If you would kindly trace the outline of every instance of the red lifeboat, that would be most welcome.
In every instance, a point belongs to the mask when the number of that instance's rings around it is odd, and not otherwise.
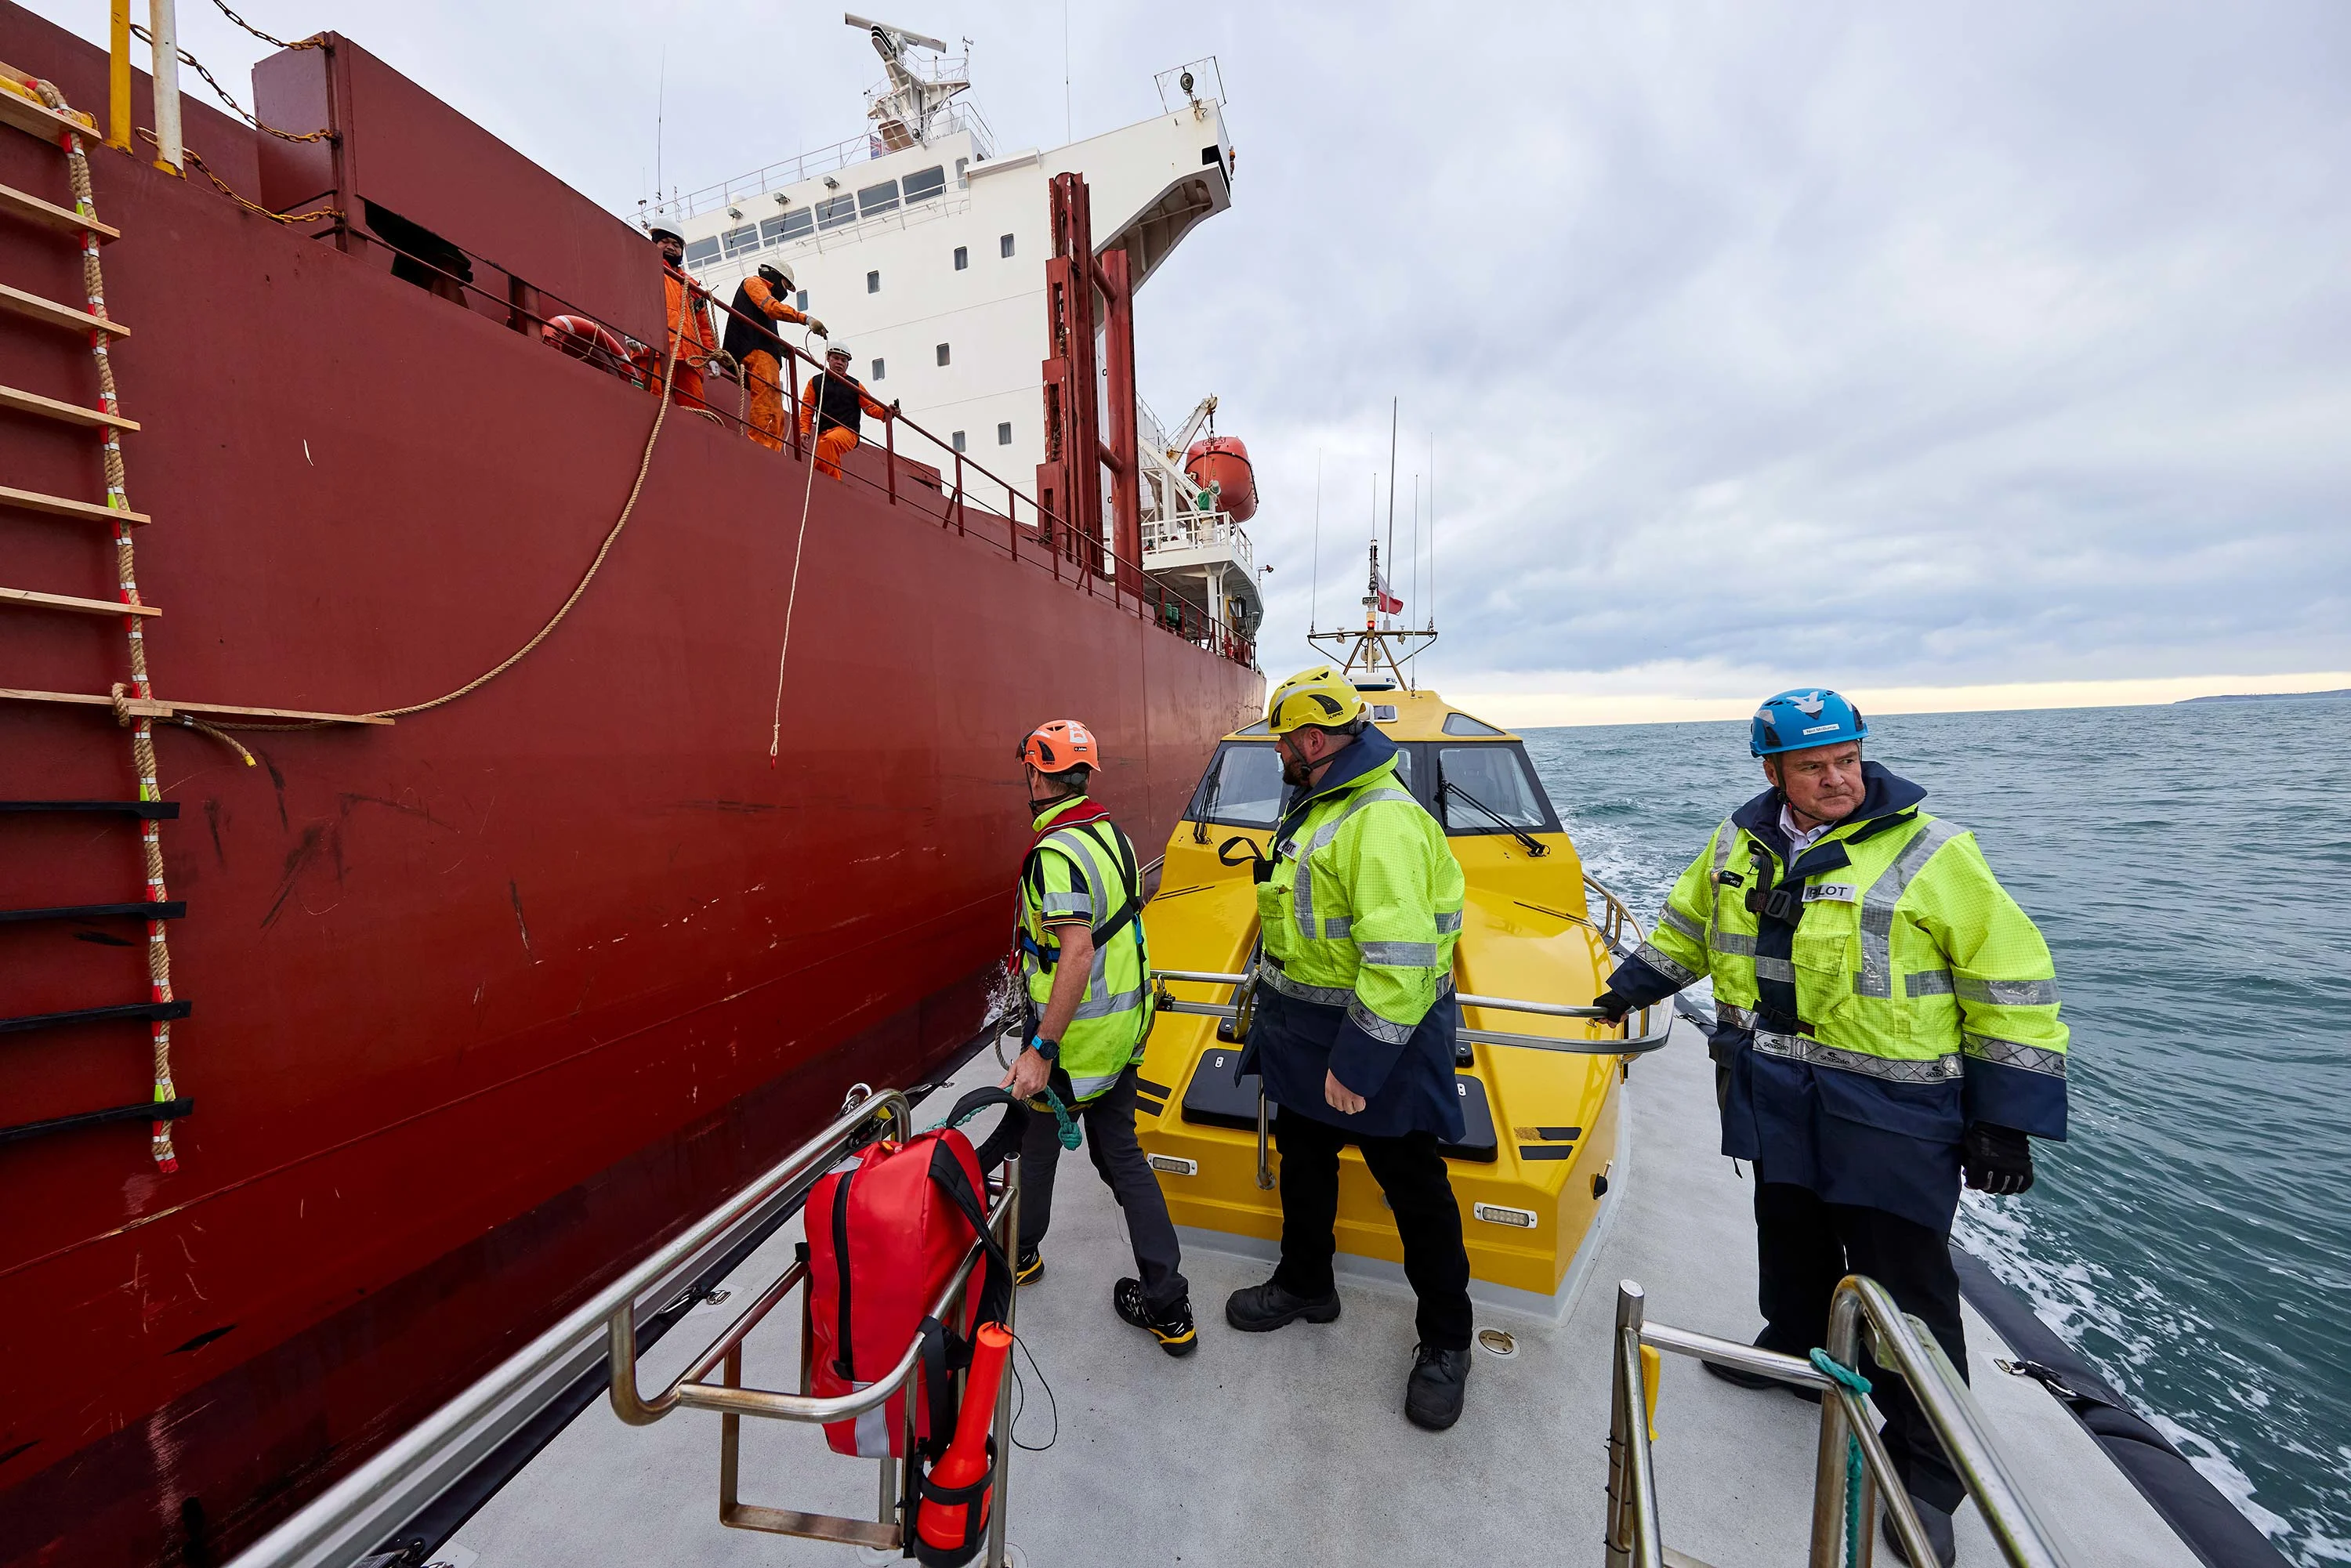
[[[1253,517],[1259,503],[1253,470],[1245,444],[1237,437],[1212,435],[1195,443],[1186,453],[1185,473],[1204,489],[1213,485],[1218,487],[1217,506],[1238,522],[1246,522]]]

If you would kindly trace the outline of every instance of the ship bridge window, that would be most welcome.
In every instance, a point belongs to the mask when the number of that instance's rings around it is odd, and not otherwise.
[[[689,268],[698,267],[720,258],[723,249],[720,240],[716,237],[695,242],[687,246],[684,255],[684,265]]]
[[[746,225],[722,235],[726,256],[730,258],[757,250],[759,244],[758,225]]]
[[[999,445],[1010,445],[1013,438],[1012,424],[1008,422],[999,423],[998,429],[998,440]]]
[[[1440,821],[1450,834],[1503,833],[1514,829],[1540,831],[1558,831],[1548,803],[1518,745],[1485,745],[1437,747],[1436,788],[1442,792]]]
[[[899,206],[899,185],[894,179],[860,189],[857,194],[858,205],[862,214],[868,216],[894,210]]]
[[[849,193],[820,200],[817,209],[817,225],[821,229],[831,229],[855,221],[857,216],[856,198]]]
[[[879,293],[881,287],[881,273],[877,270],[868,271],[866,277],[866,287],[869,294]]]
[[[956,246],[953,253],[953,265],[955,270],[966,270],[968,267],[968,248],[965,246]]]
[[[1461,712],[1452,712],[1445,718],[1442,728],[1443,734],[1459,736],[1499,736],[1508,733]]]
[[[814,228],[814,214],[811,209],[802,207],[763,220],[759,226],[763,246],[773,246],[810,234]]]
[[[999,240],[999,253],[1001,258],[1011,258],[1015,253],[1015,239],[1013,234],[1003,234]]]
[[[958,430],[952,433],[952,442],[953,449],[958,453],[967,451],[967,434],[965,431]]]
[[[903,183],[904,199],[909,204],[935,198],[942,193],[945,186],[945,166],[935,166],[928,169],[914,172],[904,177]]]

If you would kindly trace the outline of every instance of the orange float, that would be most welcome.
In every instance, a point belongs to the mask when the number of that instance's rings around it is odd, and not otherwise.
[[[1211,435],[1196,442],[1186,452],[1185,473],[1204,489],[1213,485],[1218,487],[1218,507],[1238,522],[1246,522],[1253,517],[1259,502],[1252,467],[1245,444],[1238,437]]]

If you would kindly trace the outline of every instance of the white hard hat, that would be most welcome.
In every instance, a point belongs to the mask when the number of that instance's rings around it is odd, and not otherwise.
[[[829,340],[826,350],[828,357],[834,355],[852,356],[851,348],[842,340]]]

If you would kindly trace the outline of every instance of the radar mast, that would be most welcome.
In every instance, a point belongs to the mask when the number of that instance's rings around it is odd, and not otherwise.
[[[1388,684],[1412,693],[1417,690],[1405,666],[1438,637],[1432,621],[1425,630],[1397,625],[1394,618],[1403,612],[1402,601],[1395,596],[1380,571],[1378,540],[1371,541],[1364,607],[1364,623],[1361,630],[1309,631],[1308,643],[1337,656],[1343,653],[1342,674],[1361,685]]]

